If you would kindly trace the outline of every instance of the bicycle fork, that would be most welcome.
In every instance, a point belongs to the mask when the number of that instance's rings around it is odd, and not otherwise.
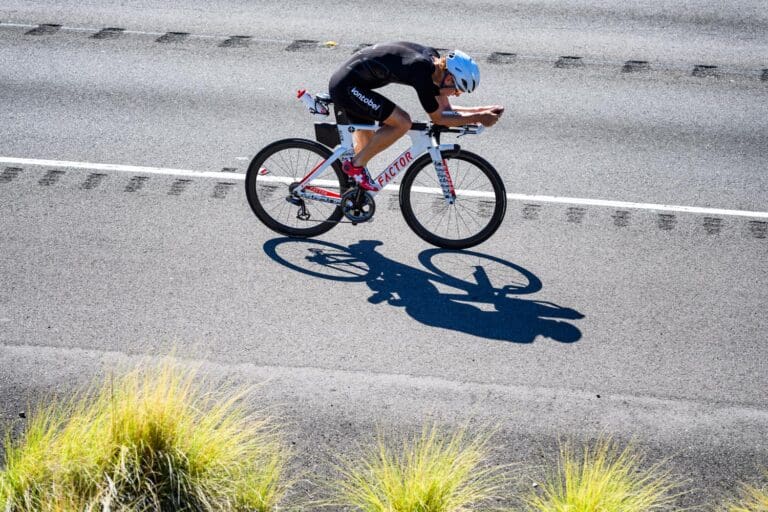
[[[448,205],[452,205],[455,203],[456,193],[452,178],[451,178],[446,159],[442,155],[439,146],[433,138],[433,143],[428,151],[432,159],[440,186],[445,200]]]

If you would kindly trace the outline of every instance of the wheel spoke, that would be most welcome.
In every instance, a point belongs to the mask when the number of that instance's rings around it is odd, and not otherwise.
[[[247,178],[248,186],[255,194],[249,194],[249,201],[255,213],[267,226],[281,233],[296,236],[314,236],[322,233],[333,227],[341,215],[340,209],[332,203],[303,199],[309,219],[303,220],[297,217],[300,207],[288,201],[289,195],[288,182],[260,180],[259,170],[264,167],[269,171],[268,175],[278,179],[287,178],[295,182],[305,176],[321,162],[329,157],[330,153],[310,141],[299,140],[278,142],[262,151],[266,156],[256,156],[262,160],[252,162]],[[325,175],[325,179],[337,179],[339,184],[322,187],[342,190],[342,183],[335,169]]]
[[[414,175],[404,181],[408,188],[405,192],[408,199],[403,212],[412,228],[424,239],[440,246],[452,248],[469,247],[483,241],[496,230],[502,219],[497,201],[503,189],[494,170],[488,167],[471,154],[463,153],[446,156],[447,169],[456,190],[490,192],[494,197],[488,198],[481,196],[458,194],[453,204],[436,206],[434,197],[441,201],[442,196],[414,192],[413,187],[421,186],[442,188],[429,160],[421,168],[413,170]]]

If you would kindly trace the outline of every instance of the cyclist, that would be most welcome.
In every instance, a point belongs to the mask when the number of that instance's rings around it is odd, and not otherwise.
[[[490,126],[495,124],[505,109],[500,105],[473,107],[452,106],[448,97],[473,92],[479,84],[480,78],[478,65],[470,56],[457,49],[442,57],[436,49],[411,42],[394,42],[374,45],[357,52],[334,73],[329,82],[329,93],[336,107],[343,109],[349,122],[355,124],[372,124],[375,120],[381,124],[377,131],[357,131],[353,133],[355,150],[354,159],[343,161],[342,170],[366,190],[376,190],[365,166],[373,157],[393,144],[411,128],[412,122],[408,113],[374,90],[392,83],[409,85],[415,89],[421,104],[433,123],[448,126],[457,126],[474,123]]]

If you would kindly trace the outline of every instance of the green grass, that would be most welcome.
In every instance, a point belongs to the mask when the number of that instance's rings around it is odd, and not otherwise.
[[[173,510],[184,511],[274,511],[287,489],[284,474],[289,455],[269,420],[250,416],[242,404],[243,390],[225,398],[222,393],[205,393],[195,383],[195,373],[167,362],[158,367],[137,370],[66,402],[37,408],[20,439],[14,441],[8,433],[5,442],[5,468],[0,471],[0,508],[9,512],[28,511],[120,510],[125,511]]]
[[[335,500],[333,505],[349,507],[362,512],[458,512],[476,510],[497,496],[504,482],[501,467],[487,465],[489,451],[489,436],[482,436],[469,439],[464,429],[448,435],[434,426],[425,428],[420,436],[403,443],[402,450],[391,450],[383,436],[379,436],[378,447],[367,452],[361,460],[348,462],[339,467],[342,476],[335,484]]]
[[[586,445],[579,455],[569,443],[561,445],[559,465],[556,471],[550,475],[540,490],[532,492],[525,500],[530,510],[541,512],[638,512],[668,510],[672,508],[677,497],[677,485],[668,472],[658,465],[643,469],[643,457],[630,446],[620,450],[616,443],[606,439],[600,439],[592,445]]]
[[[205,392],[194,373],[168,361],[158,366],[139,369],[82,392],[69,400],[37,406],[18,439],[5,434],[3,467],[0,471],[0,512],[33,512],[116,511],[125,512],[174,511],[272,512],[279,510],[290,484],[285,477],[290,454],[271,420],[250,414],[243,404],[245,389]],[[337,467],[342,477],[332,484],[334,496],[322,505],[361,512],[465,512],[490,509],[509,484],[504,467],[489,464],[491,435],[470,436],[465,429],[447,433],[433,425],[395,447],[383,436],[360,460],[350,460]],[[616,443],[604,438],[575,450],[572,444],[561,444],[559,463],[540,487],[521,499],[528,512],[652,512],[672,509],[680,494],[680,485],[661,464],[646,466],[640,453],[631,446],[621,449]],[[744,485],[739,497],[718,509],[730,512],[768,512],[768,489]]]
[[[768,512],[768,487],[760,488],[754,486],[744,485],[742,488],[740,497],[737,501],[726,506],[727,512]],[[768,471],[765,476],[768,477]]]

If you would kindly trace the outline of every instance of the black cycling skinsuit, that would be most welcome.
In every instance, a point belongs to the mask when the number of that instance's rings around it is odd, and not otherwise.
[[[439,57],[439,53],[433,48],[409,42],[395,42],[378,44],[364,49],[356,53],[332,75],[329,85],[329,93],[337,108],[343,109],[351,123],[368,124],[373,120],[383,121],[391,115],[395,107],[393,102],[372,90],[392,83],[405,84],[415,88],[422,106],[428,114],[437,110],[439,106],[436,97],[441,92],[431,79],[435,69],[432,57]]]

